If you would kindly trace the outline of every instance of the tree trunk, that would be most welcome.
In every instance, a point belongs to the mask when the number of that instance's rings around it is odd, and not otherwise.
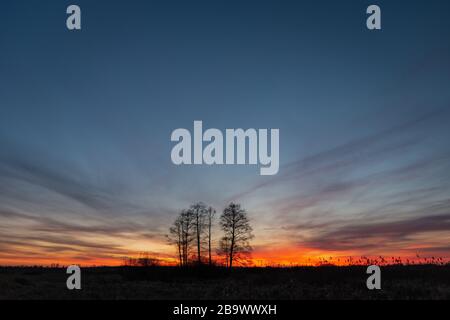
[[[212,213],[210,208],[209,220],[209,224],[208,237],[208,244],[209,262],[209,266],[213,265],[212,264],[211,255],[211,224],[212,222],[211,215]]]
[[[200,231],[199,210],[197,210],[196,215],[196,220],[197,244],[197,260],[199,266],[201,264],[200,249]]]
[[[232,236],[230,246],[230,261],[229,266],[230,270],[232,268],[233,256],[234,251],[235,235],[235,228],[234,223],[233,221],[232,232]]]
[[[179,231],[178,234],[178,248],[179,258],[179,262],[180,266],[183,266],[182,253],[182,236]]]

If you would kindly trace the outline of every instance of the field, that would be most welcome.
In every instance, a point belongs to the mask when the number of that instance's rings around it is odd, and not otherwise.
[[[181,269],[173,267],[107,267],[82,269],[82,290],[67,290],[66,281],[68,276],[63,268],[0,267],[0,299],[150,299],[154,300],[241,299],[370,299],[450,299],[450,266],[424,265],[410,266],[387,266],[381,268],[381,290],[368,290],[366,286],[366,268],[361,266],[341,267],[326,266],[322,267],[274,268],[238,268],[231,271],[221,268],[201,268]]]

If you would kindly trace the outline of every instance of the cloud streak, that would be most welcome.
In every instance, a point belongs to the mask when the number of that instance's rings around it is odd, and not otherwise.
[[[281,226],[278,232],[285,239],[297,239],[296,246],[300,253],[304,249],[346,253],[377,254],[392,252],[414,255],[415,251],[432,252],[446,256],[450,255],[445,244],[449,239],[441,237],[440,233],[450,233],[450,226],[448,222],[450,207],[450,151],[448,147],[429,147],[442,131],[442,119],[448,119],[449,111],[441,109],[423,115],[380,132],[295,161],[281,168],[280,175],[258,184],[233,197],[246,202],[252,199],[263,199],[264,204],[259,205],[257,210],[272,217],[269,223]]]
[[[300,244],[312,248],[337,251],[362,250],[372,253],[390,252],[402,249],[402,242],[413,240],[415,236],[425,233],[450,232],[450,214],[444,214],[442,215],[432,215],[401,220],[381,223],[365,223],[361,222],[339,227],[335,230],[330,232],[325,231],[308,240]],[[431,247],[426,250],[448,254],[447,247]],[[413,252],[416,250],[421,251],[423,248],[413,246],[408,248]]]

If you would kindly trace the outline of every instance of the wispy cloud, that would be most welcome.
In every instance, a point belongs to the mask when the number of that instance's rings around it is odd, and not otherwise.
[[[0,151],[0,181],[3,185],[7,185],[10,192],[14,187],[14,183],[20,183],[21,186],[36,187],[45,189],[50,192],[72,200],[90,209],[101,212],[111,214],[121,210],[125,211],[142,209],[126,201],[118,195],[120,190],[115,190],[110,187],[96,185],[88,173],[82,171],[76,166],[66,163],[62,163],[57,159],[53,159],[44,154],[23,148],[11,147],[11,143],[2,141],[2,148]],[[25,198],[30,194],[24,190],[18,190],[14,194],[20,202],[20,197]]]
[[[310,239],[306,241],[302,241],[300,245],[305,245],[311,248],[336,251],[354,251],[358,250],[367,253],[393,252],[403,250],[407,248],[412,252],[424,250],[423,245],[414,237],[425,233],[450,232],[450,214],[443,215],[431,215],[381,223],[375,223],[371,222],[365,223],[361,221],[348,225],[340,227],[333,231],[329,232],[326,231],[320,232]],[[448,247],[436,246],[438,247],[426,247],[426,250],[436,252],[448,254]],[[333,226],[327,226],[334,230]],[[441,239],[445,241],[449,239]]]
[[[450,148],[428,147],[438,138],[443,126],[443,119],[448,119],[449,114],[447,110],[440,109],[366,137],[354,140],[328,150],[302,158],[283,167],[278,176],[258,184],[234,197],[246,202],[252,199],[265,199],[258,206],[255,215],[260,214],[271,217],[269,223],[280,228],[270,232],[272,239],[274,232],[289,242],[295,239],[297,249],[306,248],[327,251],[358,252],[367,254],[405,250],[411,254],[414,250],[440,253],[447,255],[445,243],[448,239],[439,239],[438,232],[450,232],[448,213],[450,209]]]

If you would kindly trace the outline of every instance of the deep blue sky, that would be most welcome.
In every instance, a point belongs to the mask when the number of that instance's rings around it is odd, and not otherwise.
[[[200,199],[221,209],[229,200],[241,201],[255,221],[256,242],[261,246],[297,246],[332,252],[369,253],[424,249],[446,255],[449,235],[449,180],[450,24],[450,2],[446,1],[95,1],[1,1],[0,12],[0,218],[5,221],[0,230],[0,247],[3,238],[3,260],[31,256],[21,245],[36,242],[51,258],[56,249],[66,244],[64,254],[88,261],[99,259],[86,253],[92,233],[103,229],[105,247],[112,246],[118,251],[100,250],[105,257],[136,250],[161,248],[168,224],[180,209]],[[260,177],[258,167],[176,167],[170,162],[171,131],[182,126],[191,130],[194,120],[202,120],[206,128],[280,128],[280,169],[276,177]],[[389,238],[385,247],[346,247],[359,240],[341,237],[369,222],[374,227],[377,240]],[[382,9],[382,30],[373,32],[365,28],[367,5],[377,3]],[[65,27],[67,5],[78,4],[82,11],[82,31],[70,32]],[[134,245],[111,244],[109,236],[132,238]],[[400,224],[395,232],[385,230],[391,221]],[[59,236],[69,233],[70,237],[65,241]],[[66,223],[62,229],[53,224]],[[437,220],[422,222],[423,217]]]

